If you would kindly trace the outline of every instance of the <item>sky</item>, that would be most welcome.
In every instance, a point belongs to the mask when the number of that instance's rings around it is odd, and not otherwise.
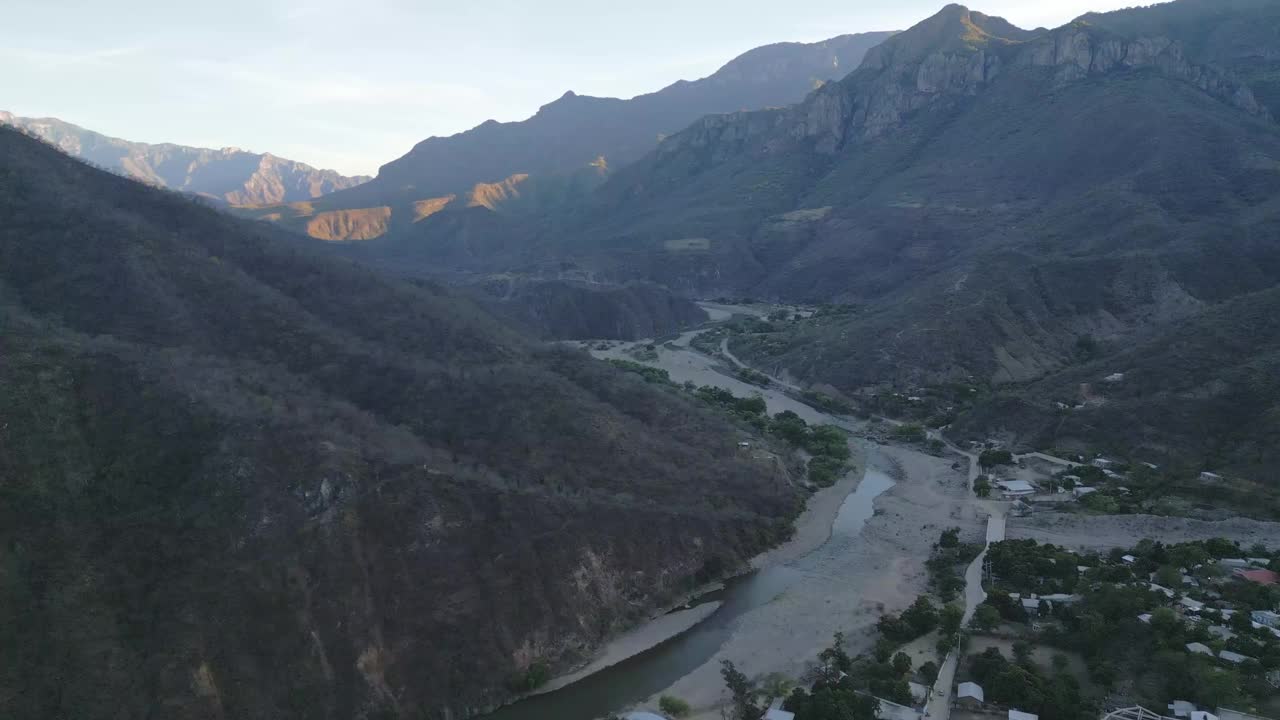
[[[488,119],[520,121],[569,90],[582,94],[624,97],[654,91],[677,80],[704,77],[743,51],[780,40],[811,42],[846,33],[906,28],[941,9],[944,0],[805,0],[796,4],[774,0],[483,0],[221,0],[215,3],[174,0],[5,0],[0,30],[0,108],[21,116],[55,117],[110,135],[136,141],[250,149],[352,174],[370,174],[426,137],[459,133]],[[1055,27],[1091,10],[1109,10],[1136,4],[1135,0],[976,0],[968,6],[1027,28]]]

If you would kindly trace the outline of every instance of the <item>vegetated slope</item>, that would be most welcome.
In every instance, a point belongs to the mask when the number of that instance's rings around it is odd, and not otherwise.
[[[150,144],[109,137],[54,118],[27,118],[0,111],[0,123],[18,127],[57,146],[65,152],[116,173],[159,187],[199,195],[232,205],[256,205],[303,201],[355,186],[370,179],[362,176],[348,177],[331,170],[319,170],[302,163],[266,154],[248,152],[235,148],[209,149],[170,144]]]
[[[1280,431],[1280,288],[1238,297],[1179,323],[1155,337],[1024,386],[1013,387],[981,403],[958,421],[951,431],[961,436],[985,437],[1000,433],[1025,446],[1075,448],[1116,453],[1121,457],[1183,464],[1192,471],[1211,469],[1257,478],[1270,478],[1280,457],[1275,438]]]
[[[653,149],[663,135],[676,132],[703,115],[795,103],[819,84],[846,74],[858,65],[866,51],[892,34],[884,31],[840,36],[816,44],[783,43],[757,48],[733,60],[712,75],[694,82],[680,81],[661,90],[627,100],[586,96],[568,92],[524,121],[501,123],[492,120],[458,135],[425,139],[402,157],[383,166],[375,179],[360,187],[327,197],[316,207],[320,212],[390,207],[395,218],[383,231],[407,230],[419,219],[412,210],[412,203],[441,198],[467,196],[474,187],[525,174],[550,189],[543,192],[560,197],[567,191],[575,199],[595,186],[608,170],[622,167]],[[256,215],[269,220],[288,220],[288,214],[270,208]],[[317,234],[304,227],[314,237],[329,240],[368,239],[355,236]],[[542,197],[536,208],[547,209],[549,198]]]
[[[482,302],[497,313],[510,317],[538,336],[549,339],[604,339],[635,340],[668,336],[706,321],[708,315],[691,300],[673,294],[667,288],[650,283],[635,282],[622,285],[604,285],[558,280],[530,280],[507,276],[500,276],[479,281],[476,285],[484,294]]]
[[[0,547],[0,714],[9,717],[106,717],[241,718],[461,717],[512,696],[513,689],[580,657],[607,636],[702,581],[721,575],[785,534],[797,499],[773,462],[737,451],[738,433],[709,412],[583,355],[533,346],[472,305],[436,287],[389,280],[350,264],[315,258],[282,232],[238,221],[176,196],[92,169],[14,131],[0,128]]]
[[[692,295],[741,295],[856,304],[858,312],[791,325],[782,333],[738,342],[734,347],[761,366],[850,390],[881,383],[913,384],[959,379],[1004,382],[1031,379],[1071,361],[1077,337],[1086,333],[1120,344],[1210,304],[1273,285],[1280,274],[1274,237],[1280,191],[1280,134],[1272,117],[1243,80],[1223,68],[1195,63],[1179,44],[1161,36],[1126,37],[1096,23],[1080,22],[1034,34],[955,5],[944,11],[874,48],[857,71],[792,108],[704,118],[616,176],[597,192],[593,211],[552,250],[604,279],[646,278]],[[1216,14],[1207,16],[1202,32],[1213,33]]]

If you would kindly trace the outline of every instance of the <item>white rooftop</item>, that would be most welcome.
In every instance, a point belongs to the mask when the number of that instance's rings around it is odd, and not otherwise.
[[[1039,720],[1038,715],[1021,711],[1014,709],[1010,709],[1008,712],[1008,720]]]
[[[794,720],[794,713],[793,713],[779,709],[771,708],[764,714],[764,720]]]
[[[1194,642],[1190,643],[1187,643],[1185,647],[1188,652],[1213,656],[1213,651],[1208,646],[1198,642]]]
[[[1035,487],[1025,480],[1001,480],[996,483],[1003,491],[1014,493],[1031,493],[1035,492]]]
[[[957,694],[957,698],[973,698],[980,702],[984,701],[984,692],[982,687],[973,682],[965,682],[958,685]]]
[[[1219,652],[1218,657],[1223,660],[1236,664],[1242,663],[1251,658],[1247,656],[1227,650],[1223,650]]]

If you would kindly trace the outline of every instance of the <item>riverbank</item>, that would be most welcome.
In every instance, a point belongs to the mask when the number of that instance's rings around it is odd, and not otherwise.
[[[810,553],[830,539],[834,523],[846,499],[859,487],[864,475],[867,460],[859,442],[850,444],[854,452],[850,461],[851,469],[832,487],[819,490],[808,499],[805,509],[796,520],[794,534],[790,540],[753,558],[750,563],[751,570],[757,570],[791,561]],[[719,601],[701,604],[689,609],[662,614],[612,640],[600,649],[587,664],[574,671],[557,677],[531,695],[539,695],[557,690],[634,657],[684,633],[712,615],[720,606]]]
[[[709,617],[720,608],[721,603],[712,601],[700,604],[692,608],[666,613],[612,640],[599,650],[590,662],[574,672],[556,677],[530,695],[539,695],[560,689],[647,651],[668,640],[678,636]]]
[[[967,472],[952,470],[952,458],[937,458],[905,448],[870,445],[866,446],[866,472],[891,476],[897,484],[874,499],[875,514],[857,534],[823,543],[814,536],[794,539],[795,548],[763,559],[796,569],[803,577],[770,602],[740,617],[729,638],[712,658],[662,692],[656,694],[644,705],[654,708],[660,694],[676,695],[692,704],[698,718],[716,718],[725,699],[720,662],[729,659],[751,678],[778,672],[793,678],[801,677],[838,630],[844,633],[851,653],[869,650],[875,635],[875,625],[882,613],[903,611],[927,586],[926,560],[943,529],[957,527],[970,534],[980,533],[981,517],[967,500]],[[826,519],[820,508],[813,508],[813,523]],[[808,552],[791,554],[807,546]]]

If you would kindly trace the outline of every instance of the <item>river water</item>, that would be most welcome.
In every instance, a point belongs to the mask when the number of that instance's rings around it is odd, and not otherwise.
[[[689,630],[649,650],[558,690],[526,699],[484,716],[484,720],[593,720],[621,710],[666,688],[713,657],[730,635],[742,615],[776,599],[795,583],[810,574],[823,572],[831,556],[846,551],[873,513],[873,499],[894,485],[893,480],[883,472],[869,468],[856,489],[846,497],[833,524],[830,538],[812,552],[792,562],[768,567],[728,581],[724,589],[699,598],[699,602],[722,601],[721,607],[709,617]]]

